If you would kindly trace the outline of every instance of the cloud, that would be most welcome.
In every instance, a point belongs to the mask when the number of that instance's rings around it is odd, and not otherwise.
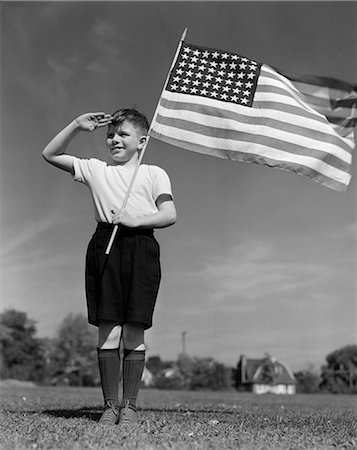
[[[3,247],[0,254],[4,258],[23,250],[23,246],[41,237],[42,234],[49,229],[53,228],[53,226],[57,225],[62,222],[67,221],[56,212],[55,213],[42,218],[37,221],[25,221],[20,225],[23,227],[16,231],[14,229],[12,232],[12,236],[7,236],[7,242],[3,244]]]
[[[107,21],[102,19],[97,19],[93,26],[91,30],[91,34],[93,42],[97,44],[97,48],[101,48],[102,44],[105,42],[113,41],[117,38],[118,34],[117,30]]]
[[[354,240],[355,247],[357,247],[357,222],[353,222],[351,223],[343,224],[340,228],[336,228],[333,230],[329,231],[328,236],[329,238],[338,239],[350,239]]]
[[[239,299],[254,300],[262,298],[279,297],[283,295],[291,295],[299,291],[305,290],[311,286],[320,284],[331,275],[331,269],[322,265],[303,262],[293,262],[280,259],[273,243],[265,241],[251,241],[236,246],[222,255],[210,259],[202,270],[194,275],[204,282],[210,288],[211,294],[210,298],[213,303],[235,298],[239,295]]]
[[[47,64],[54,73],[55,78],[63,82],[67,82],[75,71],[75,64],[78,59],[77,57],[71,57],[64,61],[63,62],[63,58],[60,60],[56,60],[52,57],[47,57]]]
[[[118,37],[118,31],[106,21],[98,18],[94,24],[88,32],[88,36],[89,46],[93,49],[92,54],[95,57],[90,59],[86,66],[87,71],[93,72],[97,75],[107,76],[110,71],[110,68],[115,69],[116,74],[118,74],[118,69],[122,70],[127,66],[128,62],[127,60],[124,64],[124,60],[121,49],[125,48],[125,44],[121,42],[122,38]]]

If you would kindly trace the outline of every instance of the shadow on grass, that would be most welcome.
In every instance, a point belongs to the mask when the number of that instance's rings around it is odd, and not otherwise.
[[[73,418],[86,418],[97,422],[101,416],[103,410],[102,407],[87,407],[89,408],[69,409],[50,409],[42,411],[42,413],[55,417],[66,418],[66,419]],[[194,414],[203,415],[216,414],[216,413],[228,415],[236,414],[238,412],[231,410],[210,409],[178,408],[155,408],[143,407],[138,409],[139,414],[141,413],[148,414],[152,413],[173,414]]]
[[[102,407],[83,407],[85,408],[71,409],[50,409],[42,411],[42,413],[55,417],[70,419],[71,418],[86,418],[94,421],[98,421],[103,411]]]

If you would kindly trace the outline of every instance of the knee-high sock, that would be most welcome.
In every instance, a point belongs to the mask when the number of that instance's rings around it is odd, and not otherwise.
[[[124,349],[123,370],[123,396],[121,404],[122,408],[129,402],[130,407],[135,410],[136,408],[136,402],[138,394],[142,376],[145,364],[145,350],[140,351],[138,350],[134,350]]]
[[[98,362],[104,401],[106,403],[110,402],[113,406],[118,407],[119,405],[118,395],[118,391],[120,368],[120,364],[119,349],[97,349],[98,355]]]

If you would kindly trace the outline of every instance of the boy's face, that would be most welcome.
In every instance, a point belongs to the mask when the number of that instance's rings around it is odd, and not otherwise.
[[[111,124],[109,127],[106,140],[108,152],[114,163],[119,164],[124,164],[130,160],[136,155],[138,151],[142,149],[146,139],[146,136],[130,122],[124,121],[122,124],[118,125]]]

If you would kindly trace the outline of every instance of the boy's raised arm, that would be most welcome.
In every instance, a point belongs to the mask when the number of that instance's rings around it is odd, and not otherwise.
[[[77,134],[80,131],[84,131],[91,132],[100,127],[106,126],[111,122],[112,116],[101,111],[96,113],[87,113],[80,116],[75,119],[54,137],[43,150],[42,155],[46,161],[61,169],[69,172],[73,172],[72,157],[65,153],[69,144]]]

